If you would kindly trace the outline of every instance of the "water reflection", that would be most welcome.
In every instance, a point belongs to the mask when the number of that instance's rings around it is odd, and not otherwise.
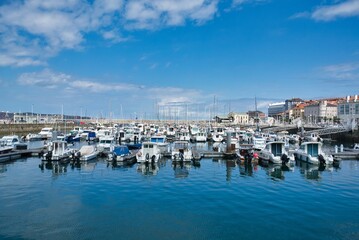
[[[238,164],[239,168],[239,172],[241,177],[247,177],[245,176],[252,177],[255,170],[256,172],[258,169],[258,163],[254,163],[246,161],[241,162],[241,160]]]
[[[139,163],[137,167],[137,172],[138,172],[145,176],[154,176],[158,174],[159,168],[159,163],[157,162],[158,163],[153,162],[153,163],[146,162],[144,163]]]
[[[236,161],[234,160],[228,160],[224,161],[226,162],[226,181],[230,181],[232,176],[232,171],[235,169],[236,165]]]
[[[181,162],[173,161],[172,164],[174,172],[175,178],[184,178],[188,177],[189,173],[190,168],[191,170],[192,162]]]
[[[70,163],[71,167],[71,169],[75,169],[80,171],[83,172],[92,172],[94,171],[97,164],[97,161],[90,161],[86,162],[80,161],[74,161]]]
[[[67,170],[67,166],[70,164],[68,162],[52,161],[42,161],[40,165],[39,163],[39,167],[43,173],[44,171],[45,173],[45,169],[47,170],[51,170],[54,176],[66,174]]]
[[[261,166],[265,169],[268,176],[273,180],[284,180],[285,178],[285,172],[293,172],[294,170],[294,166],[282,164],[262,163],[261,162]]]
[[[120,162],[114,161],[111,161],[107,162],[107,167],[111,167],[113,170],[120,169],[128,169],[133,167],[136,163],[134,162]]]
[[[306,179],[313,180],[317,180],[321,178],[321,172],[326,171],[332,172],[334,168],[339,169],[339,167],[335,167],[332,165],[326,165],[328,166],[322,165],[315,165],[300,161],[297,161],[296,165],[300,168],[300,172]]]
[[[5,173],[7,170],[6,164],[0,164],[0,173]]]

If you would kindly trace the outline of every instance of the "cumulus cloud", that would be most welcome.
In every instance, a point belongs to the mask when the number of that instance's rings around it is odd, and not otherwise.
[[[127,2],[125,12],[126,27],[130,29],[153,29],[166,26],[172,26],[183,25],[188,20],[198,23],[202,23],[211,19],[212,19],[217,10],[218,0],[184,0],[180,1],[176,0],[133,0]]]
[[[53,56],[63,49],[76,49],[81,48],[87,34],[92,32],[99,33],[105,40],[118,43],[129,39],[122,36],[121,32],[137,29],[156,29],[165,27],[182,25],[189,21],[199,24],[212,19],[217,10],[218,0],[119,0],[49,0],[45,1],[39,0],[14,0],[0,6],[0,66],[11,66],[44,65],[49,57]]]

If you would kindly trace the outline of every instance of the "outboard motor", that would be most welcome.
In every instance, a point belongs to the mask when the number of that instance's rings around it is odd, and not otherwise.
[[[73,160],[80,160],[81,154],[81,152],[79,151],[77,152],[73,152],[72,155]]]
[[[179,154],[179,157],[182,162],[184,159],[184,155],[181,151]]]
[[[52,151],[49,151],[46,155],[46,160],[49,160],[47,161],[51,160],[52,156]]]
[[[250,163],[253,157],[252,153],[248,151],[245,155],[245,161],[248,163]]]
[[[287,155],[285,154],[284,153],[281,157],[282,163],[283,165],[289,162],[289,159]]]
[[[325,165],[326,163],[324,158],[323,155],[319,155],[318,158],[319,162],[321,165]]]

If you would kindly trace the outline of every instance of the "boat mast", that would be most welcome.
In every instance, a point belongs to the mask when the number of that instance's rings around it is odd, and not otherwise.
[[[259,120],[257,107],[257,103],[256,96],[255,97],[255,117],[256,127],[256,131],[259,131]]]

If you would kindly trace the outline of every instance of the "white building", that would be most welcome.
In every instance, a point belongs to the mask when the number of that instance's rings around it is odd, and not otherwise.
[[[248,124],[249,122],[249,115],[246,113],[230,113],[229,116],[230,119],[231,117],[233,121],[231,121],[235,124]]]
[[[348,96],[345,101],[342,101],[338,103],[337,113],[339,118],[340,118],[341,122],[347,122],[348,120],[355,119],[357,124],[358,122],[359,124],[359,100],[358,95],[354,95],[356,96]]]
[[[337,115],[337,105],[329,103],[326,101],[320,101],[322,102],[315,103],[304,107],[304,116],[307,120],[308,122],[315,123],[323,122],[333,120]]]

